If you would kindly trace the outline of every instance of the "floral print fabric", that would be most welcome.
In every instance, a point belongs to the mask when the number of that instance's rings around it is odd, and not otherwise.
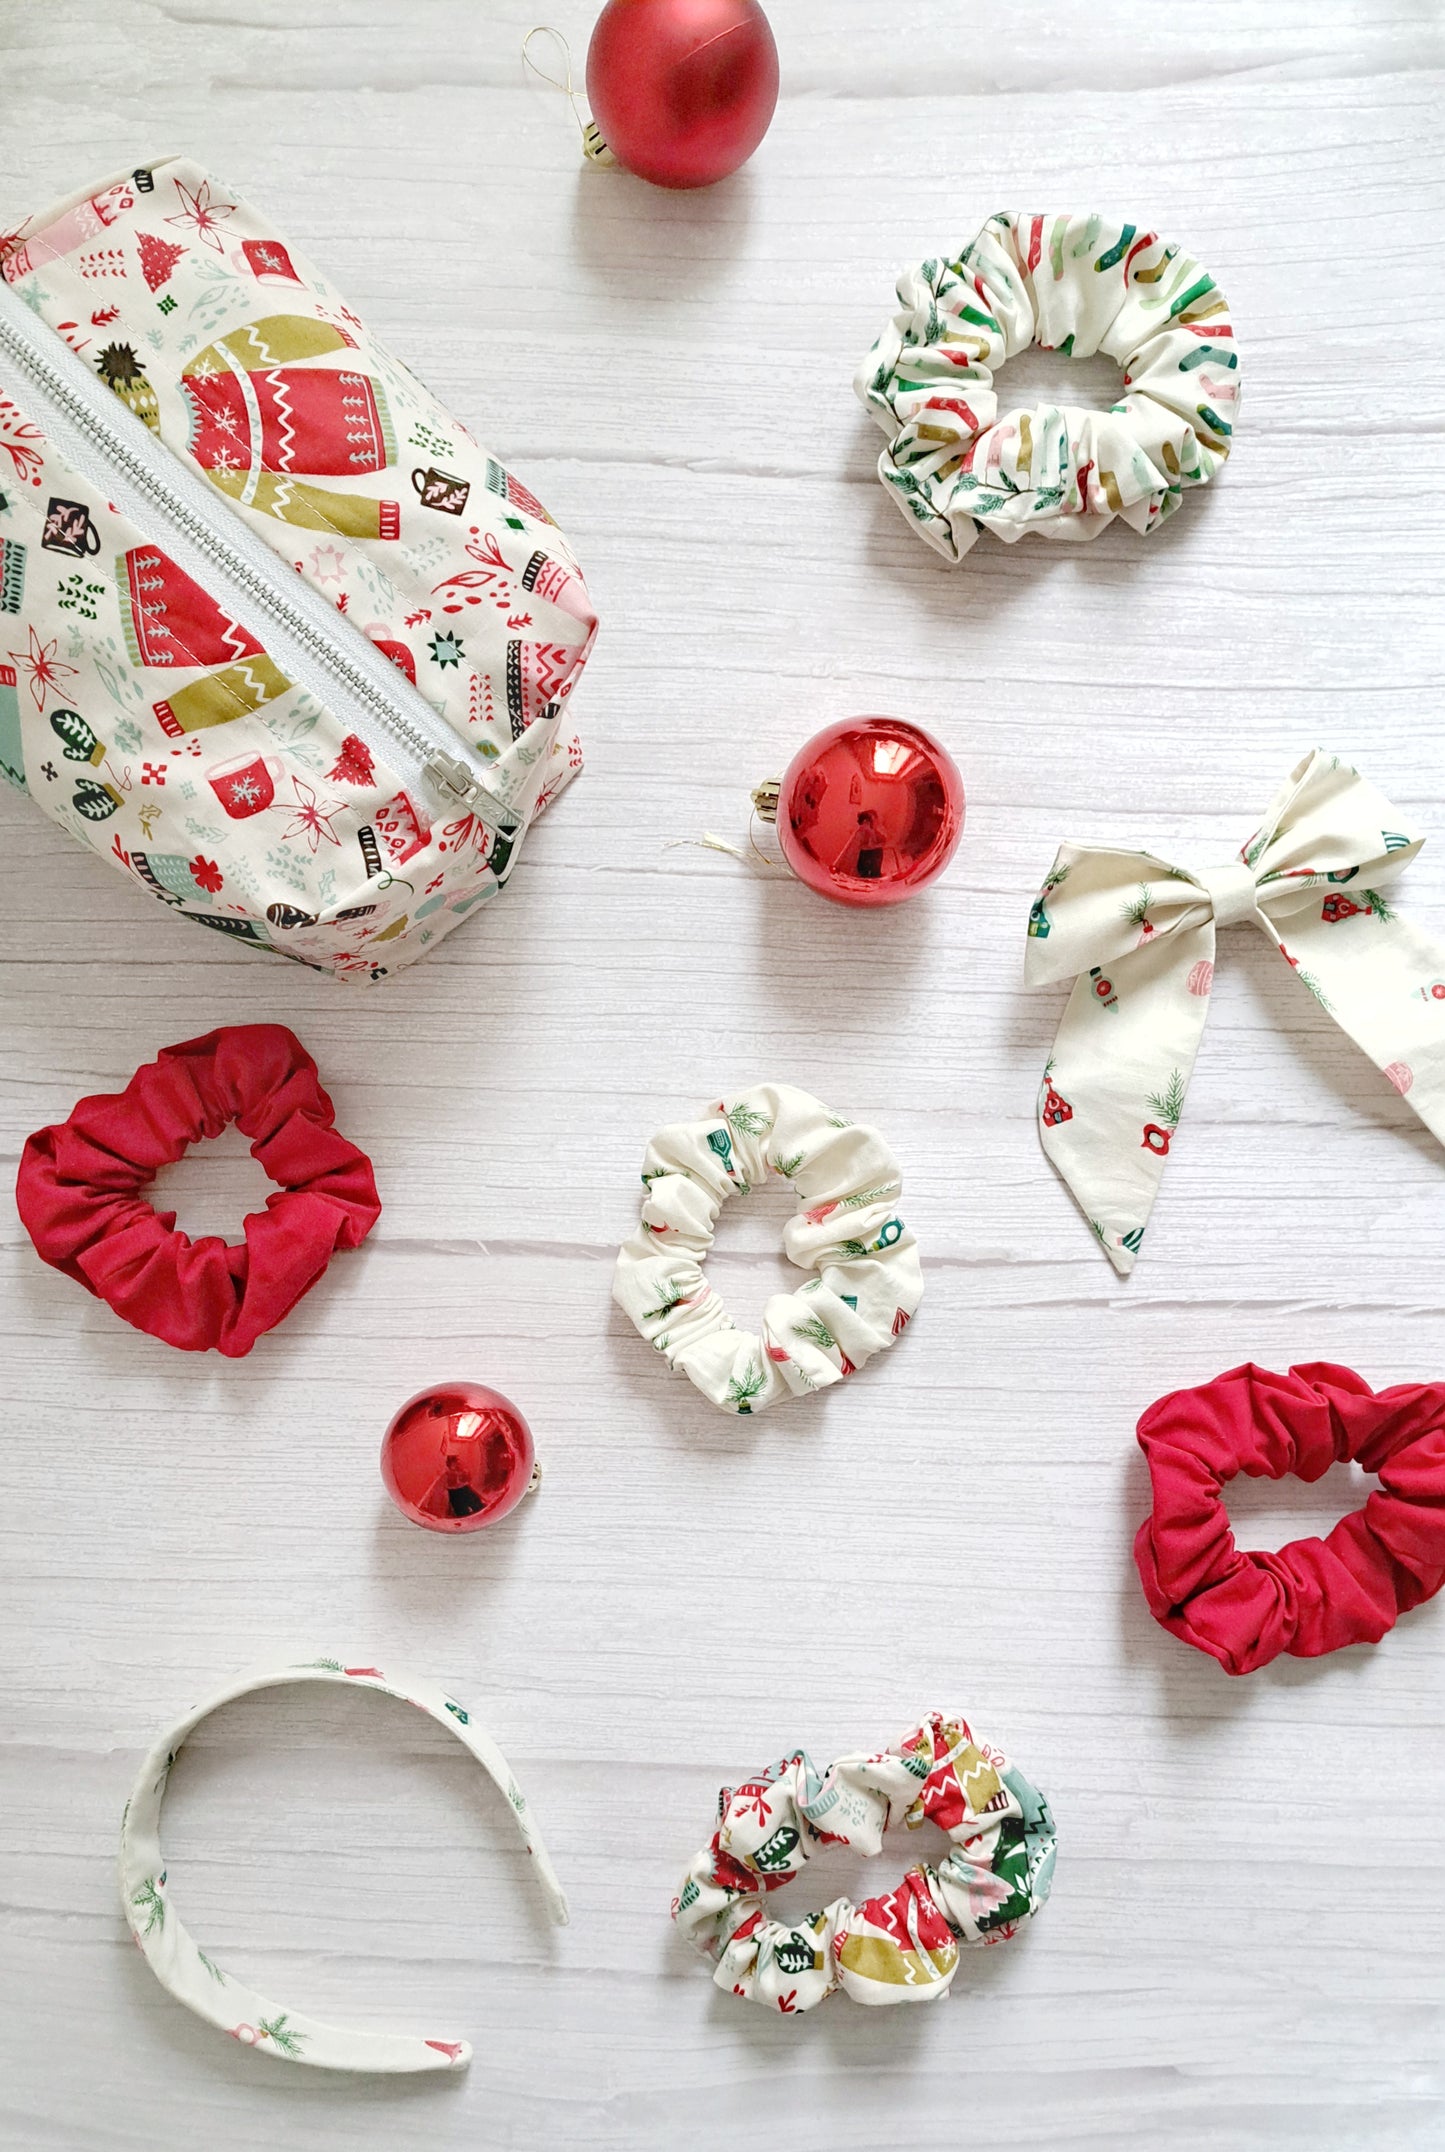
[[[665,1128],[649,1143],[643,1167],[644,1199],[640,1224],[619,1251],[612,1294],[643,1336],[719,1408],[744,1415],[838,1382],[903,1332],[922,1298],[923,1280],[914,1237],[896,1211],[902,1178],[896,1159],[875,1129],[851,1124],[792,1086],[764,1084],[718,1102],[711,1115]],[[801,1206],[784,1231],[788,1260],[816,1274],[799,1290],[768,1301],[761,1337],[737,1329],[701,1269],[723,1201],[762,1182],[772,1172],[794,1181]]]
[[[994,1746],[976,1741],[962,1715],[935,1711],[888,1750],[842,1758],[820,1773],[801,1750],[719,1794],[719,1828],[691,1864],[672,1910],[680,1930],[715,1964],[714,1982],[741,1997],[790,2015],[814,2007],[840,1986],[861,2004],[878,2005],[933,2000],[946,1992],[957,1970],[961,1946],[1006,1941],[1048,1898],[1055,1857],[1055,1831],[1046,1801]],[[867,1856],[880,1852],[885,1831],[901,1822],[911,1830],[931,1820],[952,1843],[939,1865],[915,1865],[892,1891],[857,1906],[842,1898],[792,1923],[766,1917],[766,1895],[797,1879],[818,1847],[844,1844]]]
[[[956,259],[930,258],[904,274],[897,287],[900,308],[857,374],[856,391],[890,440],[877,465],[880,478],[923,537],[948,559],[961,560],[986,528],[1009,544],[1029,532],[1068,542],[1093,538],[1117,516],[1146,536],[1175,512],[1186,490],[1209,482],[1229,455],[1239,391],[1239,362],[1228,305],[1213,279],[1191,255],[1151,230],[1094,215],[998,213]],[[1123,394],[1108,412],[1052,403],[1000,413],[993,374],[1031,344],[1081,359],[1101,351],[1123,370]]]

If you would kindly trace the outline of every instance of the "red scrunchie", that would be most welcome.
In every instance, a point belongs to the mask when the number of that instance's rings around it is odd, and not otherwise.
[[[1433,1596],[1445,1581],[1445,1384],[1402,1385],[1376,1393],[1352,1371],[1326,1362],[1292,1368],[1287,1377],[1245,1364],[1196,1389],[1178,1391],[1149,1407],[1137,1426],[1153,1484],[1153,1511],[1135,1537],[1134,1555],[1151,1613],[1170,1632],[1211,1655],[1231,1674],[1249,1673],[1282,1653],[1308,1658],[1385,1636],[1399,1615]],[[1381,1480],[1362,1508],[1340,1520],[1325,1538],[1298,1539],[1275,1552],[1238,1550],[1221,1500],[1221,1487],[1236,1475],[1317,1481],[1336,1461],[1354,1460]]]
[[[324,1272],[335,1248],[356,1248],[374,1224],[381,1208],[369,1159],[334,1128],[334,1109],[308,1053],[284,1025],[229,1026],[169,1048],[136,1072],[122,1093],[85,1097],[65,1122],[32,1134],[23,1151],[16,1188],[19,1215],[43,1260],[84,1285],[131,1325],[180,1349],[241,1357],[287,1313]],[[232,1121],[251,1139],[252,1154],[279,1188],[262,1211],[246,1216],[244,1246],[209,1236],[194,1242],[140,1196],[160,1166],[178,1161],[195,1140],[216,1135]]]

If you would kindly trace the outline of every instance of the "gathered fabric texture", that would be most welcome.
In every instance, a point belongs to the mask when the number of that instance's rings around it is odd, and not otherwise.
[[[903,1332],[921,1300],[924,1284],[914,1237],[896,1212],[902,1172],[879,1132],[835,1116],[813,1096],[788,1085],[761,1084],[720,1101],[708,1116],[664,1128],[648,1144],[642,1175],[645,1193],[639,1226],[619,1250],[612,1293],[643,1337],[720,1409],[744,1415],[841,1381]],[[775,1295],[765,1309],[761,1336],[738,1329],[702,1271],[723,1202],[765,1180],[773,1172],[796,1186],[801,1207],[783,1231],[788,1260],[815,1273],[796,1293]]]
[[[962,560],[986,528],[1007,544],[1030,532],[1071,543],[1095,538],[1116,517],[1148,536],[1174,514],[1187,490],[1207,484],[1230,455],[1241,369],[1227,302],[1196,258],[1151,230],[1093,215],[1000,212],[955,259],[932,257],[904,273],[897,286],[900,307],[858,371],[854,388],[889,440],[877,464],[879,477],[923,538],[948,559]],[[1000,412],[994,372],[1032,344],[1079,359],[1103,352],[1123,369],[1123,394],[1108,411],[1050,403]]]
[[[1215,1658],[1233,1676],[1251,1672],[1282,1654],[1313,1658],[1349,1645],[1379,1642],[1403,1613],[1435,1595],[1445,1580],[1445,1384],[1403,1384],[1377,1393],[1349,1368],[1317,1362],[1292,1368],[1285,1376],[1246,1363],[1201,1386],[1172,1393],[1151,1406],[1137,1425],[1153,1488],[1153,1509],[1135,1538],[1134,1554],[1149,1609],[1166,1630]],[[1297,1540],[1276,1551],[1237,1548],[1220,1495],[1236,1474],[1314,1482],[1336,1463],[1351,1460],[1378,1476],[1381,1485],[1324,1537]]]
[[[380,1214],[381,1205],[368,1156],[335,1129],[333,1106],[310,1055],[286,1026],[259,1024],[225,1027],[166,1049],[135,1073],[122,1092],[82,1098],[66,1121],[37,1131],[24,1146],[16,1187],[19,1215],[43,1261],[82,1284],[132,1326],[181,1349],[243,1357],[323,1275],[335,1250],[359,1247]],[[278,1187],[263,1211],[248,1215],[239,1245],[209,1235],[194,1241],[175,1226],[175,1213],[158,1213],[143,1194],[159,1169],[234,1122],[251,1141],[252,1155]]]
[[[998,1748],[976,1740],[961,1713],[934,1711],[887,1750],[845,1756],[820,1773],[801,1749],[719,1795],[719,1828],[693,1860],[671,1912],[682,1933],[714,1964],[716,1985],[788,2015],[815,2007],[839,1986],[865,2006],[934,2000],[947,1991],[957,1970],[961,1944],[990,1944],[1010,1938],[1048,1899],[1055,1857],[1055,1831],[1047,1803]],[[895,1889],[856,1906],[843,1897],[795,1922],[767,1918],[765,1896],[797,1878],[818,1847],[842,1845],[875,1856],[890,1826],[918,1827],[931,1820],[953,1843],[940,1864],[911,1867]]]

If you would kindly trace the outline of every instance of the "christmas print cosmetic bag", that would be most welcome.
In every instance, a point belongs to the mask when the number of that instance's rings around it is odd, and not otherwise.
[[[380,980],[415,959],[505,883],[530,823],[581,765],[565,705],[595,636],[595,619],[579,568],[548,514],[368,332],[329,284],[231,192],[190,161],[168,158],[69,199],[0,240],[0,770],[50,816],[187,920],[350,978]]]

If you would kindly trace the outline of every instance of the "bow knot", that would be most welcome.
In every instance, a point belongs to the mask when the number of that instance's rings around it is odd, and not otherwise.
[[[1445,950],[1398,917],[1381,891],[1418,852],[1423,839],[1402,828],[1396,811],[1355,769],[1317,751],[1296,766],[1235,862],[1189,871],[1145,851],[1063,844],[1030,914],[1025,977],[1033,985],[1071,977],[1075,982],[1044,1077],[1039,1104],[1040,1138],[1118,1272],[1131,1270],[1179,1123],[1213,987],[1216,930],[1249,920],[1265,934],[1324,1009],[1373,1060],[1436,1135],[1445,1139],[1445,1000],[1434,991],[1445,979]]]
[[[1237,859],[1217,868],[1198,870],[1195,877],[1209,895],[1215,927],[1220,929],[1252,920],[1256,917],[1258,888],[1254,868]]]

